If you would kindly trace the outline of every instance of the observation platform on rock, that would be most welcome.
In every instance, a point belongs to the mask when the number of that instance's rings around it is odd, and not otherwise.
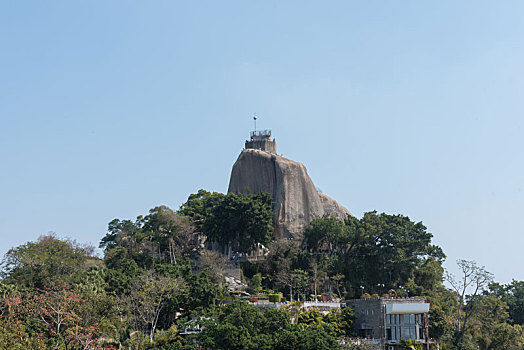
[[[256,130],[250,132],[250,140],[246,140],[245,145],[245,149],[258,149],[267,152],[275,154],[277,153],[276,143],[275,139],[271,140],[271,130]]]

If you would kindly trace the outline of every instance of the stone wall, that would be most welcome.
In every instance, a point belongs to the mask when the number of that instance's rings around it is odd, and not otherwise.
[[[372,330],[369,333],[371,339],[384,339],[384,314],[381,299],[377,298],[373,298],[371,299],[360,299],[347,301],[347,305],[352,308],[355,314],[355,327],[358,336],[365,337],[362,333],[358,334],[359,330]]]

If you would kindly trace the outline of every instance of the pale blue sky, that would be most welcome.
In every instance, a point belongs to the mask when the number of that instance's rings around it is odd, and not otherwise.
[[[316,185],[359,217],[371,210],[399,213],[423,221],[448,256],[446,266],[451,267],[459,257],[478,261],[503,282],[524,278],[523,260],[524,156],[523,126],[524,98],[524,3],[520,1],[237,1],[0,1],[0,235],[0,253],[50,231],[97,245],[112,218],[133,218],[160,203],[176,208],[198,188],[226,192],[232,166],[252,128],[252,113],[259,114],[259,127],[272,129],[281,154],[304,163]]]

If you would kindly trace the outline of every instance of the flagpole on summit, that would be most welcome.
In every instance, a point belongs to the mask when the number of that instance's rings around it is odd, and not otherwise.
[[[256,134],[256,121],[257,119],[256,112],[253,117],[254,121],[254,130]]]

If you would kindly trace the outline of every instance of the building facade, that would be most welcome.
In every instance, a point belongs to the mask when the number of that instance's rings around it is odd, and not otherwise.
[[[259,131],[252,131],[250,134],[250,140],[246,140],[245,145],[245,149],[257,149],[271,153],[277,154],[277,148],[275,139],[271,140],[271,130],[263,130]]]
[[[428,332],[429,320],[428,314],[430,305],[425,298],[420,297],[410,298],[376,298],[356,299],[347,301],[347,305],[351,307],[355,313],[355,325],[357,332],[357,336],[364,339],[368,343],[374,345],[377,349],[392,350],[397,350],[401,349],[400,344],[401,339],[412,339],[423,344],[426,349],[429,349],[429,336]]]

